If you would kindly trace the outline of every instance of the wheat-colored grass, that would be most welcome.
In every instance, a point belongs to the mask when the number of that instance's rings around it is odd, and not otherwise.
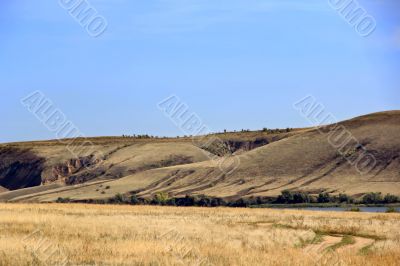
[[[0,204],[0,265],[51,265],[68,262],[64,265],[365,265],[397,265],[400,260],[400,214],[338,213],[260,209],[200,208],[187,208],[136,206],[33,204]],[[348,248],[341,246],[340,251],[327,249],[328,241],[321,251],[324,241],[350,235],[355,239],[369,239],[367,247],[353,242]]]

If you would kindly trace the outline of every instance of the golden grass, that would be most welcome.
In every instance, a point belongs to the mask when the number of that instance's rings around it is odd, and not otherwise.
[[[136,206],[33,204],[0,204],[0,265],[52,265],[67,260],[69,265],[397,265],[400,260],[400,214],[339,213],[328,213],[288,210],[211,208],[187,208]],[[328,235],[343,236],[354,236],[374,239],[374,244],[358,250],[346,249],[339,253],[335,251],[322,251],[308,247],[320,244]]]

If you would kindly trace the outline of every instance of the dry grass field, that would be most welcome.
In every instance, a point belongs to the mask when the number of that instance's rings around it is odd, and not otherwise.
[[[202,208],[182,208],[168,207],[56,204],[0,204],[0,265],[243,265],[397,265],[400,260],[400,214],[393,214],[313,212],[309,211],[258,209]]]

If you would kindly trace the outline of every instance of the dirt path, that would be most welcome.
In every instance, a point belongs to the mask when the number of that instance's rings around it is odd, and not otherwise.
[[[341,237],[331,236],[326,235],[325,237],[324,235],[322,242],[315,244],[313,244],[306,246],[304,250],[309,253],[321,253],[325,251],[328,248],[336,244],[340,243],[342,239]]]
[[[356,252],[357,252],[368,246],[372,245],[375,241],[374,239],[359,237],[352,237],[352,243],[350,244],[343,243],[345,236],[333,236],[325,235],[320,243],[308,245],[304,249],[305,252],[310,253],[320,254],[326,251],[331,248],[332,249],[339,253],[346,252],[350,250]]]
[[[366,247],[372,245],[375,241],[374,239],[359,237],[354,237],[354,239],[355,243],[350,245],[343,246],[337,249],[337,252],[342,253],[349,250],[355,251],[357,252]]]

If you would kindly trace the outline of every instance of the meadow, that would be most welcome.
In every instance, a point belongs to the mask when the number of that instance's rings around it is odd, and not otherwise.
[[[288,210],[226,208],[212,208],[104,205],[64,204],[0,204],[0,265],[397,265],[400,260],[400,214],[352,213],[347,212],[339,213]]]

